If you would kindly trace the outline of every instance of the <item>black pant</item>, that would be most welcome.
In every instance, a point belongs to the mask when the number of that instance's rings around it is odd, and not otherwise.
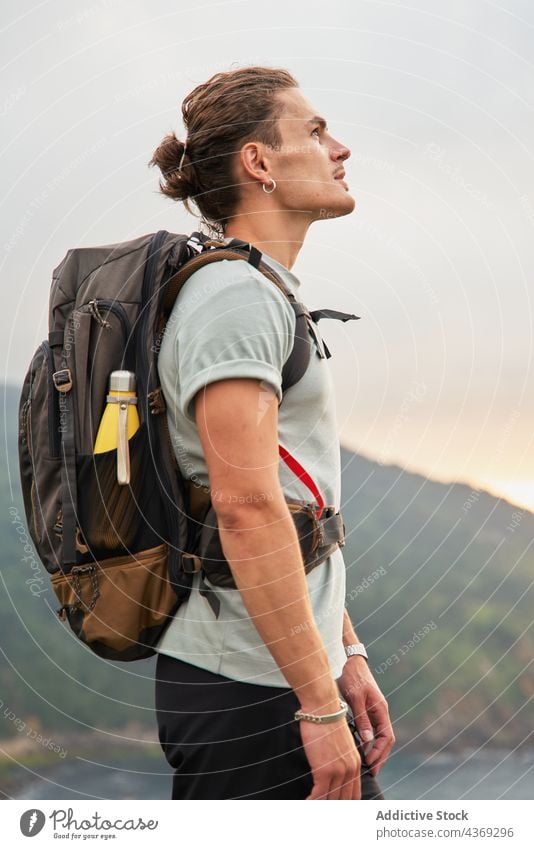
[[[217,799],[306,799],[313,787],[313,779],[301,740],[299,725],[292,716],[300,705],[292,689],[255,685],[233,680],[159,653],[156,666],[155,695],[159,739],[167,761],[174,769],[172,799],[212,800]],[[358,735],[351,716],[348,721],[362,759],[362,799],[384,799],[379,787],[367,767]]]

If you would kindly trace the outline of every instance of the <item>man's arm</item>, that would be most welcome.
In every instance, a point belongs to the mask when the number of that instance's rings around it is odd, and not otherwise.
[[[265,387],[254,379],[231,379],[212,382],[195,395],[195,416],[208,470],[213,506],[217,515],[221,545],[246,608],[260,636],[296,694],[303,710],[315,714],[325,714],[340,711],[339,692],[331,672],[326,650],[314,620],[297,532],[279,482],[278,413],[276,395],[266,404]],[[347,722],[343,718],[330,724],[300,723],[301,738],[315,780],[311,798],[338,799],[360,799],[359,756]],[[307,622],[308,628],[297,628]]]
[[[355,644],[360,642],[357,636],[352,623],[346,607],[344,611],[343,630],[343,642],[344,646]]]
[[[373,775],[377,774],[387,758],[395,742],[395,739],[389,716],[387,703],[370,671],[367,661],[363,656],[354,655],[347,658],[342,675],[338,680],[338,684],[344,697],[350,705],[353,712],[357,729],[364,744],[366,759]],[[345,607],[343,625],[343,644],[346,646],[360,642],[355,631],[346,608]],[[369,746],[374,739],[374,744],[370,750]]]

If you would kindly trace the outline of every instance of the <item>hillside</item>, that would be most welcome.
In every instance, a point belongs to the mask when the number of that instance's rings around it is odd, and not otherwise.
[[[390,703],[398,738],[419,748],[478,744],[488,741],[499,747],[526,744],[531,733],[529,702],[534,691],[532,613],[534,515],[484,493],[459,485],[448,486],[343,451],[343,508],[348,538],[344,553],[347,569],[347,604],[362,641],[367,643],[374,672]],[[34,727],[53,731],[98,728],[119,729],[136,722],[154,729],[153,698],[153,659],[133,664],[114,664],[100,660],[83,648],[54,614],[57,605],[43,568],[39,574],[27,564],[10,508],[15,506],[24,521],[18,478],[17,425],[18,388],[8,387],[5,396],[5,430],[0,469],[0,518],[2,546],[0,557],[0,649],[3,655],[0,673],[0,738],[17,736],[16,717]]]
[[[462,485],[444,485],[390,466],[382,466],[343,450],[343,508],[349,539],[346,549],[349,594],[348,607],[361,636],[369,646],[376,677],[388,697],[400,736],[417,744],[440,746],[450,743],[478,745],[486,740],[500,746],[525,744],[532,736],[531,699],[534,691],[532,611],[533,607],[534,515],[507,502]],[[365,588],[361,581],[376,571],[379,578]]]

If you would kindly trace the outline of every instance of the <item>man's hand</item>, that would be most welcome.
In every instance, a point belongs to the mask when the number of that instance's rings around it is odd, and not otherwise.
[[[395,742],[395,738],[389,716],[388,705],[367,665],[367,661],[362,656],[351,656],[346,662],[341,676],[337,682],[343,697],[349,704],[354,715],[355,724],[364,745],[364,749],[367,753],[367,744],[374,739],[374,746],[366,757],[371,773],[376,776],[386,760]]]
[[[353,735],[345,718],[330,724],[318,724],[307,721],[300,721],[300,734],[313,779],[313,786],[310,794],[306,798],[310,800],[361,800],[360,764],[360,757],[355,744]]]

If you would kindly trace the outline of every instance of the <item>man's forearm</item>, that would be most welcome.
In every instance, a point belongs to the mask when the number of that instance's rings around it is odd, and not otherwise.
[[[258,632],[305,709],[332,713],[339,708],[339,693],[331,673],[327,653],[314,619],[297,532],[285,500],[280,493],[272,501],[245,505],[231,512],[218,513],[219,533],[224,554],[229,564],[238,590]]]
[[[345,608],[344,612],[343,627],[343,645],[346,646],[360,642],[357,636],[353,626],[347,609]]]

